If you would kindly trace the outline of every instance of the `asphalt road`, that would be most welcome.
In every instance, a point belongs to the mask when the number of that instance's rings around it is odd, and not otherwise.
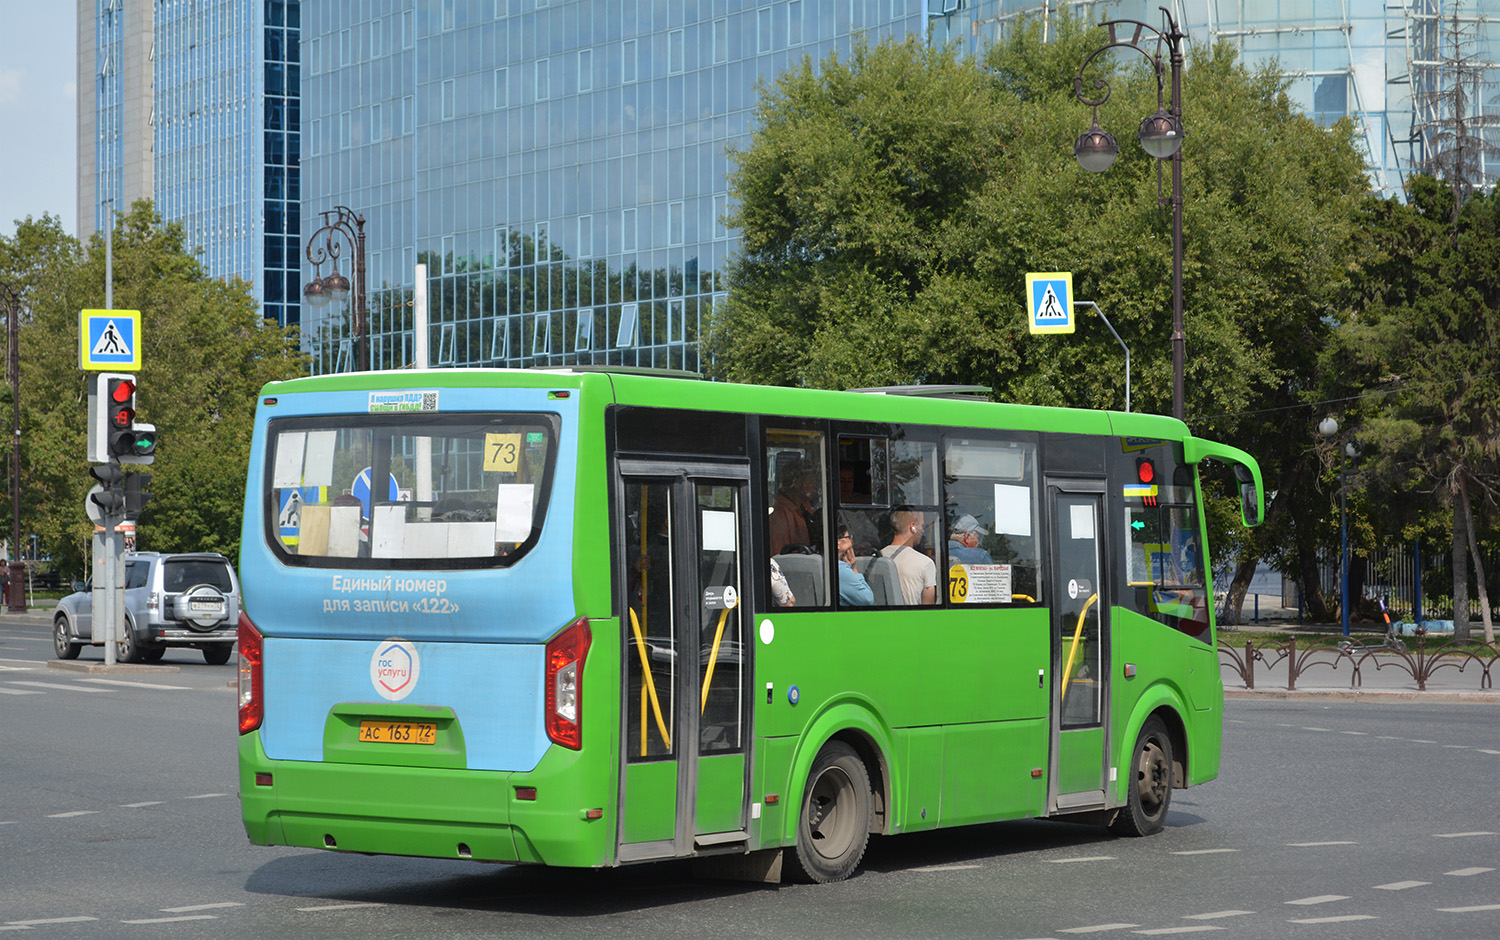
[[[1475,938],[1500,936],[1500,813],[1494,809],[1495,780],[1500,774],[1500,705],[1234,699],[1228,704],[1223,772],[1212,784],[1176,793],[1166,832],[1148,839],[1115,839],[1095,827],[1027,821],[874,840],[861,875],[839,885],[774,887],[696,880],[687,864],[657,865],[602,872],[529,869],[449,861],[378,858],[248,845],[239,824],[234,767],[234,665],[206,666],[196,652],[169,653],[161,670],[107,675],[50,668],[51,646],[44,627],[0,616],[0,931],[38,938],[453,938],[486,937],[726,938],[730,937],[1015,938],[1205,934],[1239,938]]]

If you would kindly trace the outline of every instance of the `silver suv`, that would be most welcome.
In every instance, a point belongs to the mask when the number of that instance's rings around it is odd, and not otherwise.
[[[200,649],[207,664],[225,664],[233,653],[241,607],[240,586],[233,568],[226,557],[214,553],[166,554],[145,552],[125,554],[125,632],[117,641],[117,662],[156,662],[170,645]],[[92,615],[93,599],[89,582],[74,582],[75,592],[59,601],[53,617],[55,653],[59,659],[76,659],[83,645],[92,643]]]

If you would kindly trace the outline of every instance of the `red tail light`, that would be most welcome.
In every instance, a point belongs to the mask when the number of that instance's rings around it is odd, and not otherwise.
[[[239,733],[245,734],[257,729],[262,725],[264,708],[263,691],[263,638],[246,614],[241,613],[238,630],[238,660],[239,664],[238,691]]]
[[[581,750],[581,691],[584,663],[591,640],[587,618],[580,618],[548,642],[545,649],[545,720],[548,737],[554,742],[574,750]]]

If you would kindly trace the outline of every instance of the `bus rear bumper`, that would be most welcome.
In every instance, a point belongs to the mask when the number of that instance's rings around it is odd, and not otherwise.
[[[612,830],[575,809],[550,805],[550,801],[518,801],[516,787],[533,787],[543,793],[565,787],[547,788],[546,774],[297,761],[274,761],[265,756],[256,732],[239,738],[241,819],[251,844],[318,848],[346,852],[530,864],[595,867],[612,863],[607,837]]]

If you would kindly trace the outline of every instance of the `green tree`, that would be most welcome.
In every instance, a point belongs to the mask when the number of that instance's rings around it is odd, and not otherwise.
[[[138,373],[138,419],[156,424],[163,439],[151,472],[153,497],[138,521],[142,549],[219,551],[233,558],[238,555],[246,464],[258,392],[265,383],[305,372],[294,329],[282,329],[262,319],[245,281],[210,279],[185,247],[181,225],[164,224],[148,202],[139,202],[117,220],[113,237],[114,307],[141,310],[142,366]],[[27,319],[20,336],[23,445],[23,518],[65,572],[85,571],[93,527],[84,514],[84,498],[91,481],[86,472],[86,410],[89,375],[78,368],[79,310],[104,307],[105,241],[99,232],[84,250],[50,218],[22,223],[13,238],[0,241],[0,274],[26,283]]]
[[[1134,407],[1164,413],[1171,399],[1171,222],[1158,165],[1130,139],[1135,121],[1156,109],[1157,83],[1150,70],[1102,57],[1095,63],[1113,93],[1099,116],[1123,141],[1116,165],[1105,174],[1086,174],[1071,156],[1071,145],[1090,115],[1072,95],[1076,68],[1107,38],[1075,17],[1059,16],[1046,44],[1034,20],[977,60],[915,40],[856,46],[846,60],[805,61],[763,91],[751,144],[739,153],[730,186],[743,247],[729,268],[730,298],[715,315],[710,341],[712,374],[726,379],[827,388],[919,382],[984,385],[1002,399],[1042,404],[1120,408],[1124,399],[1122,358],[1113,338],[1086,314],[1072,336],[1030,336],[1023,287],[1027,271],[1072,271],[1077,297],[1098,302],[1132,350]],[[1272,493],[1273,532],[1296,517],[1296,499],[1314,480],[1307,403],[1316,395],[1316,355],[1332,330],[1335,291],[1346,281],[1357,219],[1368,185],[1351,125],[1320,126],[1290,105],[1285,83],[1271,68],[1248,72],[1225,45],[1194,55],[1184,76],[1184,281],[1188,416],[1195,432],[1237,443],[1261,459]],[[1257,533],[1243,542],[1236,604],[1257,558],[1274,544]]]
[[[1471,195],[1455,215],[1455,187],[1431,177],[1419,176],[1409,180],[1407,204],[1392,199],[1372,206],[1370,236],[1373,247],[1351,285],[1351,312],[1325,355],[1324,374],[1342,380],[1342,396],[1358,402],[1353,415],[1367,485],[1391,510],[1384,530],[1408,537],[1433,530],[1434,515],[1446,518],[1450,534],[1456,636],[1468,639],[1468,568],[1474,565],[1486,640],[1493,643],[1494,633],[1480,539],[1500,485],[1500,293],[1500,199],[1495,193]]]

